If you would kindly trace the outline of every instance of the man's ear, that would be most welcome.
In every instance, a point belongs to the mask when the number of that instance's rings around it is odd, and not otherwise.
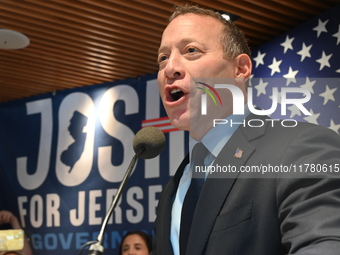
[[[246,54],[240,54],[240,55],[236,57],[236,78],[242,78],[246,81],[250,76],[252,71],[252,63],[250,57]]]

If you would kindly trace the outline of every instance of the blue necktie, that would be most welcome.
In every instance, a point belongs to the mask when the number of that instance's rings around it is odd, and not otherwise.
[[[204,168],[204,160],[207,155],[208,151],[205,146],[201,143],[197,143],[194,147],[192,153],[191,161],[193,162],[192,167],[192,177],[190,185],[183,202],[181,217],[180,234],[180,254],[183,255],[185,254],[186,249],[194,212],[205,178],[205,173],[203,172],[195,171],[197,165],[199,167],[198,169]]]

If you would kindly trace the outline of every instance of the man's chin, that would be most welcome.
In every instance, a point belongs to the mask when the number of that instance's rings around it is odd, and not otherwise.
[[[201,133],[202,131],[206,131],[210,129],[212,126],[211,124],[212,122],[210,117],[204,117],[206,118],[184,119],[173,119],[171,122],[172,126],[180,130],[188,131],[194,133]]]
[[[190,125],[190,119],[180,118],[176,118],[172,119],[170,118],[172,126],[173,126],[178,129],[182,130],[189,131]]]

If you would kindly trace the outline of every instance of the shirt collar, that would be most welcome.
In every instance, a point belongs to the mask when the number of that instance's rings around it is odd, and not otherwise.
[[[202,139],[202,142],[212,155],[216,158],[222,149],[239,126],[244,122],[246,117],[251,113],[246,103],[245,108],[244,115],[236,115],[232,114],[225,118],[227,124],[217,124],[206,133]],[[189,146],[190,156],[193,148],[198,142],[190,136],[189,142]]]

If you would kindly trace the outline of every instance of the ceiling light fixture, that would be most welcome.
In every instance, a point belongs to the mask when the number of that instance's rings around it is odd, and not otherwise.
[[[25,35],[19,32],[13,30],[0,28],[0,49],[21,49],[27,47],[30,43],[30,42],[29,38]]]
[[[225,19],[230,22],[234,22],[240,18],[240,16],[230,13],[223,11],[217,10],[218,13]]]

